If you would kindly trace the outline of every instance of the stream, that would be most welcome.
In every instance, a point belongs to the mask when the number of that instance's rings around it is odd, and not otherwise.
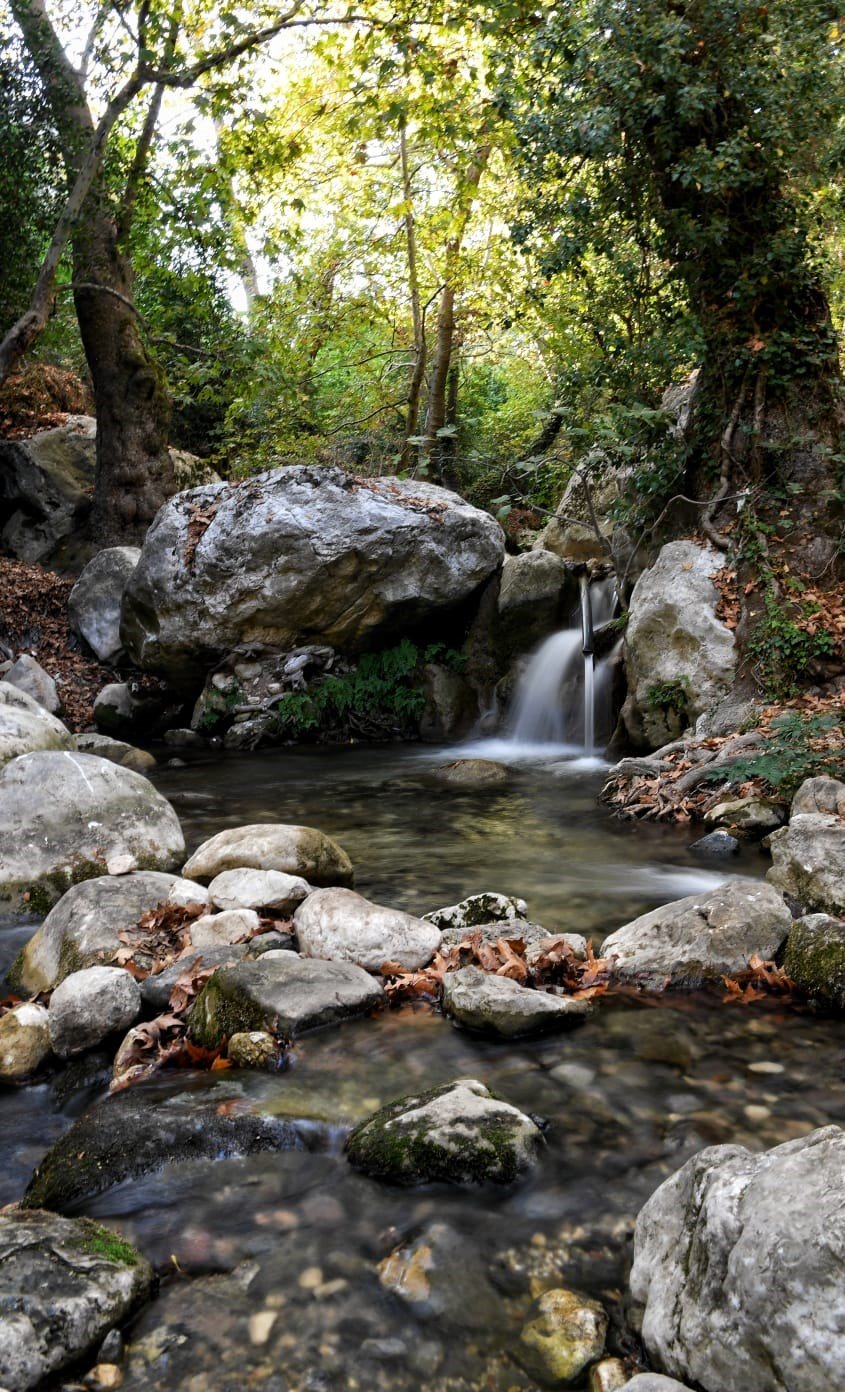
[[[575,1032],[520,1042],[495,1042],[463,1033],[420,1003],[301,1038],[281,1073],[170,1073],[138,1086],[154,1107],[177,1095],[198,1104],[292,1116],[314,1125],[312,1149],[176,1165],[114,1187],[80,1210],[116,1228],[151,1259],[163,1277],[160,1292],[129,1330],[122,1388],[187,1392],[326,1392],[361,1389],[507,1392],[536,1386],[507,1354],[534,1291],[565,1284],[599,1298],[611,1314],[610,1350],[637,1353],[624,1321],[624,1293],[636,1212],[661,1181],[702,1146],[733,1141],[758,1150],[845,1118],[845,1084],[837,1058],[842,1024],[770,1002],[725,1005],[716,994],[654,999],[632,996],[598,999],[591,1019]],[[190,848],[222,828],[266,820],[316,825],[341,843],[356,865],[356,889],[377,901],[421,914],[486,889],[519,895],[549,932],[576,931],[595,940],[659,903],[715,886],[730,874],[764,876],[768,860],[754,848],[720,868],[688,850],[696,834],[674,827],[623,826],[596,804],[601,767],[568,760],[513,765],[507,784],[475,791],[438,783],[432,750],[394,745],[384,749],[291,749],[160,767],[154,781],[178,810]],[[547,1145],[538,1168],[509,1191],[390,1190],[351,1171],[341,1152],[347,1128],[388,1100],[464,1076],[478,1078],[510,1102],[548,1122]],[[39,1085],[0,1093],[0,1204],[18,1199],[43,1152],[108,1085],[104,1058],[91,1054]],[[377,1265],[397,1244],[424,1232],[432,1239],[432,1310],[415,1312],[378,1282]],[[0,920],[0,970],[4,971],[35,925]]]

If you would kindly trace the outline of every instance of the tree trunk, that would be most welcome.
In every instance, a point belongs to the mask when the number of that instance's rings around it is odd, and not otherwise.
[[[446,425],[447,397],[447,386],[452,356],[455,323],[454,310],[455,295],[453,285],[448,282],[443,288],[438,316],[435,354],[429,388],[425,425],[425,440],[423,457],[425,470],[434,482],[440,482],[442,471],[442,440],[437,433]]]
[[[163,373],[145,345],[133,299],[132,272],[125,250],[119,245],[117,227],[99,190],[95,190],[74,237],[74,298],[81,336],[93,384],[97,422],[95,489],[91,522],[93,535],[105,545],[139,542],[162,504],[177,490],[167,442],[172,407]]]
[[[404,215],[409,287],[412,315],[414,350],[414,363],[410,382],[403,443],[400,462],[401,468],[405,469],[409,466],[412,448],[410,441],[417,433],[421,397],[427,361],[427,347],[424,312],[422,308],[419,284],[415,221],[413,209],[413,192],[408,153],[406,123],[403,115],[399,124],[400,153],[405,211]]]

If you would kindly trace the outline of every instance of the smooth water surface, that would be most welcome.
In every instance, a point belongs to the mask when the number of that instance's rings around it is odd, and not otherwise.
[[[309,1150],[185,1164],[118,1186],[83,1207],[136,1242],[163,1274],[161,1294],[136,1321],[124,1370],[123,1388],[226,1392],[255,1387],[271,1392],[527,1390],[535,1385],[508,1354],[533,1291],[569,1284],[600,1298],[611,1313],[610,1347],[636,1355],[636,1346],[625,1326],[623,1297],[635,1213],[661,1180],[701,1146],[730,1141],[760,1148],[845,1118],[845,1087],[838,1062],[839,1025],[776,1005],[728,1006],[717,997],[674,997],[658,1003],[639,997],[600,998],[588,1023],[574,1032],[519,1044],[471,1037],[420,1004],[301,1038],[284,1073],[172,1074],[141,1086],[151,1108],[181,1092],[200,1110],[245,1108],[310,1120],[322,1138]],[[162,769],[155,780],[178,808],[191,847],[221,827],[266,820],[304,821],[336,836],[353,857],[361,893],[420,913],[488,888],[521,895],[547,929],[585,932],[596,940],[641,910],[719,882],[725,876],[690,853],[688,832],[616,824],[594,800],[603,774],[588,761],[518,764],[502,787],[467,792],[439,783],[431,751],[391,749],[279,751]],[[386,1100],[469,1075],[547,1123],[545,1152],[535,1172],[507,1191],[397,1190],[352,1173],[341,1153],[347,1129]],[[39,1155],[105,1087],[104,1063],[91,1057],[50,1081],[0,1096],[0,1202],[18,1198]],[[378,1265],[399,1242],[421,1234],[433,1243],[438,1314],[412,1310],[378,1280]],[[761,876],[767,863],[754,851],[729,871]],[[449,1261],[436,1263],[443,1224],[452,1231]],[[19,928],[0,932],[0,951],[11,947]]]

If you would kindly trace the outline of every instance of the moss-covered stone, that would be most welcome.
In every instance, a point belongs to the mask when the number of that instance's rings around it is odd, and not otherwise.
[[[512,1105],[495,1098],[482,1083],[471,1079],[462,1079],[416,1096],[405,1097],[387,1105],[352,1131],[345,1146],[350,1163],[372,1177],[401,1185],[435,1181],[459,1184],[510,1183],[534,1163],[543,1138],[535,1122]]]
[[[787,942],[783,965],[785,971],[798,987],[812,997],[839,1010],[845,1009],[845,921],[825,914],[814,914],[795,921]]]

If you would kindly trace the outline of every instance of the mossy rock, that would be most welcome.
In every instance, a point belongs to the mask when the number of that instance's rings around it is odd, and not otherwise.
[[[494,1097],[482,1083],[471,1079],[462,1079],[416,1096],[405,1097],[387,1105],[351,1132],[345,1149],[351,1164],[373,1178],[404,1185],[432,1182],[459,1184],[510,1183],[534,1164],[544,1139],[536,1122],[513,1106]]]
[[[786,947],[783,966],[786,973],[800,989],[811,997],[839,1010],[845,1009],[845,921],[825,914],[812,914],[796,921],[791,930]]]

